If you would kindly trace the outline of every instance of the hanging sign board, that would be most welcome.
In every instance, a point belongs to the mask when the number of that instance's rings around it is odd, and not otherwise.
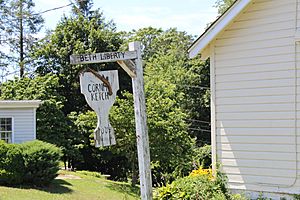
[[[70,60],[71,64],[85,64],[94,63],[113,62],[123,60],[137,59],[137,55],[136,51],[127,51],[125,52],[107,52],[92,54],[70,55]]]
[[[80,81],[81,93],[84,94],[86,100],[89,106],[96,112],[98,120],[96,128],[94,132],[95,142],[95,147],[115,145],[116,143],[115,137],[114,130],[109,121],[109,112],[116,98],[116,94],[119,89],[119,85],[118,72],[116,69],[111,71],[107,71],[95,72],[94,73],[87,71],[80,74]],[[105,82],[99,79],[99,75],[103,77],[106,81]],[[110,84],[110,88],[104,83],[106,82]],[[99,73],[98,77],[94,74],[95,73]]]

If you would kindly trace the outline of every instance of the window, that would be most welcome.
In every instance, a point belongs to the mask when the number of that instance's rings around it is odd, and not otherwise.
[[[12,142],[12,118],[0,118],[0,140],[4,140],[5,142],[10,143]]]

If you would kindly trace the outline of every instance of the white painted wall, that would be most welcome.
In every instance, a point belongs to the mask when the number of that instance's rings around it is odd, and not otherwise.
[[[254,0],[210,45],[211,50],[212,76],[212,130],[215,135],[215,141],[217,160],[221,162],[222,170],[227,174],[229,181],[229,188],[234,189],[245,189],[251,191],[259,191],[293,193],[300,193],[299,189],[300,183],[298,179],[300,172],[300,77],[300,65],[295,61],[300,59],[300,46],[296,45],[295,40],[297,12],[297,0]]]
[[[36,139],[36,129],[35,108],[0,108],[0,118],[8,117],[12,117],[13,119],[13,137],[12,141],[15,143],[20,143],[33,140]]]

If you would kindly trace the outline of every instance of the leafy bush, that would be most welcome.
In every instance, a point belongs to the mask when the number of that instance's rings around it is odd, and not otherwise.
[[[222,173],[217,173],[216,178],[213,178],[211,169],[204,169],[200,168],[200,169],[192,171],[189,176],[182,178],[177,179],[170,184],[168,184],[164,187],[158,188],[155,192],[154,199],[161,200],[169,200],[176,199],[176,200],[180,199],[185,200],[208,200],[206,199],[215,200],[229,200],[227,199],[235,200],[239,199],[238,196],[231,196],[228,191],[226,187],[226,178]]]
[[[50,183],[56,176],[59,169],[59,161],[61,154],[61,150],[53,145],[43,142],[39,141],[35,141],[29,142],[22,144],[7,144],[0,140],[0,185],[15,185],[24,183],[38,185],[42,185]]]
[[[22,145],[22,152],[24,159],[25,169],[24,178],[24,182],[37,185],[42,185],[50,183],[57,175],[59,168],[59,162],[61,155],[61,150],[55,146],[51,144],[36,140],[36,141],[27,142]]]
[[[0,140],[0,184],[7,185],[9,185],[18,184],[22,182],[22,176],[24,172],[24,162],[21,150],[19,149],[17,145],[11,145],[7,144],[3,141]]]
[[[205,145],[201,147],[200,147],[195,150],[196,154],[193,159],[194,160],[194,164],[198,167],[203,168],[207,168],[211,167],[211,146],[209,145]]]

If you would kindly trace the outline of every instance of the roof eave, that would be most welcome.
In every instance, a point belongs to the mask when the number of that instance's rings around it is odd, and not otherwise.
[[[40,100],[19,100],[21,101],[15,100],[2,100],[4,101],[0,101],[0,108],[38,108],[42,103],[42,101]]]
[[[223,31],[228,24],[232,22],[232,21],[238,14],[242,12],[247,5],[252,1],[250,0],[237,0],[231,8],[229,9],[220,17],[212,24],[212,26],[207,29],[194,43],[189,49],[188,52],[189,54],[189,58],[193,58],[197,56],[206,47],[212,42],[221,31]]]

